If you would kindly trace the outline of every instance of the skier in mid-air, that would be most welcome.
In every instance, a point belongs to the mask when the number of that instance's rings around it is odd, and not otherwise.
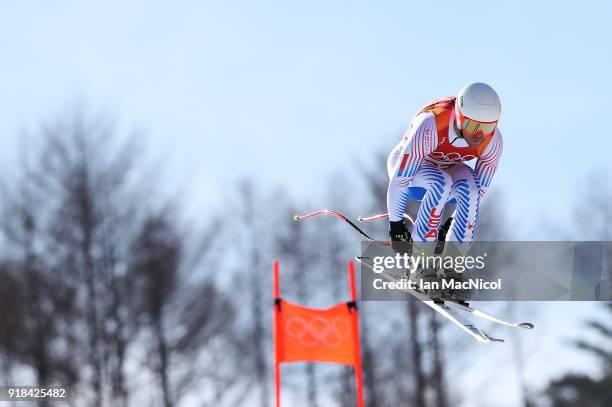
[[[396,248],[414,240],[414,248],[427,255],[432,254],[433,242],[437,241],[445,206],[450,199],[456,202],[456,210],[447,237],[443,255],[457,256],[465,254],[469,250],[477,229],[480,203],[490,185],[502,153],[502,137],[497,125],[501,111],[500,99],[494,89],[485,83],[473,83],[463,88],[456,97],[449,96],[432,101],[420,110],[411,122],[401,141],[394,147],[388,158],[387,168],[390,179],[387,194],[390,237]],[[412,199],[421,200],[415,224],[410,234],[403,221],[407,202]],[[412,275],[418,280],[439,281],[440,269],[422,268]],[[464,300],[465,292],[455,291],[449,295],[458,300]],[[461,279],[461,275],[451,271],[444,276]],[[433,289],[431,296],[446,295]],[[476,159],[474,169],[465,163]]]
[[[388,213],[358,218],[361,222],[389,217],[391,246],[398,252],[420,255],[458,258],[466,254],[472,243],[477,228],[479,207],[498,165],[502,150],[502,138],[497,126],[501,110],[500,98],[490,86],[482,83],[474,83],[463,88],[456,97],[445,97],[429,103],[417,113],[401,141],[392,151],[387,161],[390,180],[387,195]],[[490,335],[462,316],[462,312],[504,326],[534,330],[534,324],[529,322],[516,323],[495,316],[467,304],[466,292],[461,284],[461,289],[438,290],[403,288],[411,295],[450,321],[479,342],[487,343],[504,341]],[[463,276],[442,262],[443,270],[418,266],[418,256],[414,264],[418,272],[410,274],[413,279],[438,282],[442,279],[462,280]],[[298,221],[320,215],[331,215],[345,222],[358,232],[366,240],[386,248],[389,243],[371,237],[344,215],[333,210],[324,209],[301,215],[294,215],[294,220]],[[421,201],[411,237],[403,221],[407,203],[410,199]],[[450,226],[448,220],[443,223],[443,209],[448,202],[457,204]],[[378,274],[372,265],[373,257],[366,255],[354,257],[366,269]],[[397,277],[383,272],[385,281],[398,282]],[[473,168],[464,163],[472,160],[476,162]]]

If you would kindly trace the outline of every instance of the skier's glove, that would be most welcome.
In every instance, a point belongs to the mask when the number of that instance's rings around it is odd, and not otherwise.
[[[397,222],[391,221],[389,223],[389,233],[392,247],[397,253],[406,254],[410,255],[412,251],[412,240],[411,236],[406,229],[404,222],[402,220]]]

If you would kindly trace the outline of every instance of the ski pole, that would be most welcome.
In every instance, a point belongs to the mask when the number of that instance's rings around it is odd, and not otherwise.
[[[324,209],[302,215],[296,214],[292,218],[297,221],[320,215],[329,215],[333,216],[338,219],[342,220],[348,224],[359,233],[361,236],[370,241],[378,243],[385,245],[389,245],[390,243],[386,241],[380,241],[375,239],[371,237],[367,234],[344,215],[338,212],[332,210]]]

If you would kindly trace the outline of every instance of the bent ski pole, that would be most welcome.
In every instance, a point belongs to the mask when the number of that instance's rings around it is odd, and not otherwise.
[[[376,221],[374,220],[388,219],[389,216],[388,213],[383,213],[385,214],[381,214],[369,216],[361,216],[357,217],[358,222]],[[404,214],[404,219],[406,219],[410,221],[413,225],[415,224],[415,220],[410,216],[408,214]]]
[[[296,214],[292,217],[296,221],[305,219],[319,215],[330,215],[342,220],[348,224],[359,233],[361,236],[370,241],[389,245],[389,242],[381,241],[377,240],[373,238],[367,234],[344,215],[338,212],[332,210],[324,209],[302,215]]]

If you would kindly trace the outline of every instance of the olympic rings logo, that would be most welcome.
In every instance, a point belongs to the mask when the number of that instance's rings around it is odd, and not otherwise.
[[[477,157],[474,155],[469,154],[465,155],[461,155],[460,153],[456,152],[452,152],[445,154],[442,152],[435,151],[430,154],[430,157],[436,160],[441,161],[469,161]]]
[[[297,316],[291,316],[286,320],[285,327],[286,333],[291,337],[295,339],[302,345],[306,347],[313,347],[321,345],[330,348],[337,348],[350,336],[350,326],[346,320],[338,317],[331,320],[320,317],[305,318]]]

